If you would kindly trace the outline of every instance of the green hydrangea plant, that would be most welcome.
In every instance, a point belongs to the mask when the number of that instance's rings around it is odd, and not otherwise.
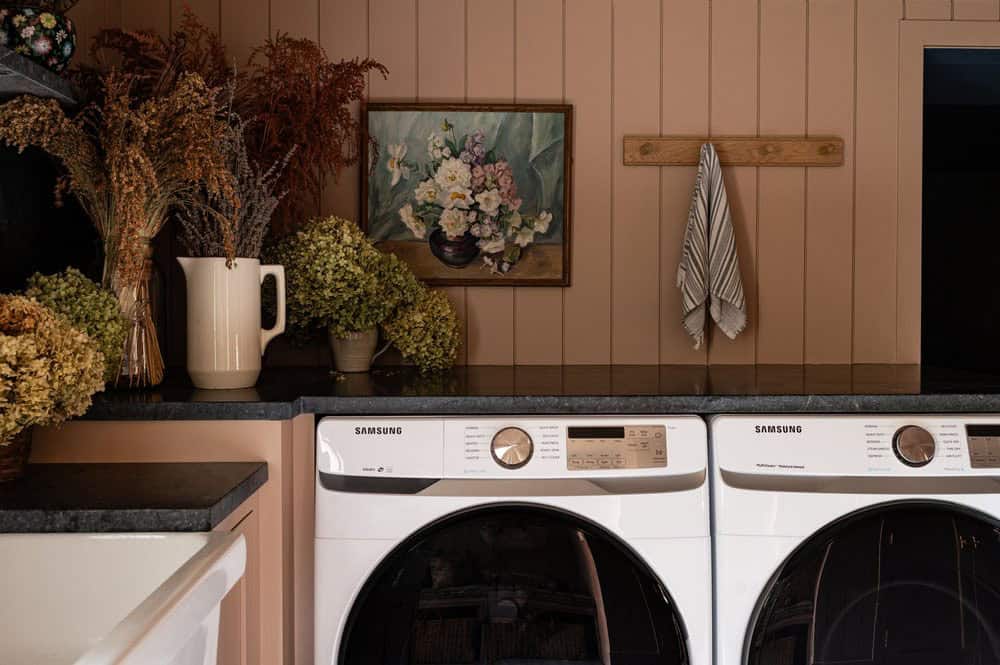
[[[67,320],[36,301],[23,296],[0,295],[0,445],[10,444],[16,435],[32,426],[56,425],[71,417],[84,413],[91,403],[91,396],[103,387],[104,358],[93,341],[84,333],[71,326]]]
[[[114,381],[119,371],[128,325],[113,294],[106,290],[74,268],[69,268],[62,273],[51,275],[34,274],[29,280],[25,295],[35,299],[66,319],[73,327],[85,333],[95,341],[104,357],[105,365],[103,375],[106,382]]]
[[[415,363],[422,372],[438,371],[447,369],[454,365],[461,335],[461,329],[454,309],[444,293],[425,289],[413,303],[400,308],[395,315],[382,325],[386,338],[398,348],[403,357]]]
[[[300,332],[317,327],[327,328],[337,337],[374,328],[388,318],[401,303],[412,301],[423,287],[396,257],[379,251],[354,222],[336,216],[309,221],[301,230],[278,243],[272,257],[273,261],[284,266],[286,276],[288,326]]]

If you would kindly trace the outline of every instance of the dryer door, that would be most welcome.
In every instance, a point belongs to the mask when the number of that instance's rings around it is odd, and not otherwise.
[[[760,600],[748,634],[744,662],[751,665],[1000,665],[1000,530],[996,521],[949,504],[900,502],[864,510],[831,525],[803,544],[783,563]]]
[[[686,637],[682,621],[662,584],[630,549],[600,528],[555,510],[523,506],[479,508],[453,516],[424,529],[392,552],[370,578],[351,611],[341,643],[339,663],[372,665],[391,664],[480,664],[513,665],[575,663],[649,665],[687,665]]]

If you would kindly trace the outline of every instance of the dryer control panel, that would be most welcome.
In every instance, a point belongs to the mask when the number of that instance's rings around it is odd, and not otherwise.
[[[1000,417],[975,415],[965,416],[877,415],[805,416],[723,416],[713,419],[713,440],[717,463],[723,472],[789,476],[891,476],[917,478],[952,476],[996,476],[1000,467]]]

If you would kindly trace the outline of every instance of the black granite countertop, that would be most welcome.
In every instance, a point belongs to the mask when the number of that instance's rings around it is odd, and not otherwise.
[[[266,482],[268,473],[265,462],[214,462],[210,463],[69,463],[29,464],[24,478],[0,484],[0,533],[113,532],[191,532],[212,530]]]
[[[255,388],[229,391],[197,390],[190,385],[182,368],[171,371],[164,385],[150,391],[111,391],[97,396],[86,418],[96,420],[220,420],[237,419],[284,420],[302,413],[343,415],[599,414],[604,413],[650,414],[927,412],[1000,413],[1000,373],[940,371],[914,366],[884,365],[819,365],[809,366],[463,366],[443,374],[423,376],[411,367],[376,368],[369,374],[337,374],[321,367],[266,369]]]

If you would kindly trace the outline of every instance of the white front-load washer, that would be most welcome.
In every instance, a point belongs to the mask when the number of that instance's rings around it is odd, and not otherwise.
[[[1000,416],[758,416],[719,416],[710,422],[714,494],[717,665],[1000,665]]]
[[[592,663],[607,665],[709,665],[711,661],[711,559],[706,427],[698,417],[620,417],[322,418],[317,433],[315,604],[316,665],[376,665],[405,663],[525,665]]]

